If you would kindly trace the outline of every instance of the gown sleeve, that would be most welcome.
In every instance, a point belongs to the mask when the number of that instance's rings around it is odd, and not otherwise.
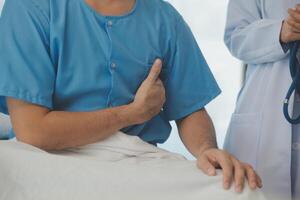
[[[179,17],[177,21],[176,31],[176,38],[173,47],[170,52],[168,68],[171,69],[165,85],[166,89],[166,102],[164,108],[164,110],[168,120],[177,120],[187,116],[201,109],[221,93],[217,83],[212,73],[209,68],[205,59],[190,29],[182,17]]]
[[[0,66],[1,70],[0,77],[0,112],[8,114],[8,111],[5,98],[10,97],[52,109],[52,97],[54,89],[55,79],[55,69],[49,54],[49,19],[46,13],[30,0],[9,0],[5,2],[0,19]]]

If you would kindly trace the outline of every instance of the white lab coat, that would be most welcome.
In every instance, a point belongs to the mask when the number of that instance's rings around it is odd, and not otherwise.
[[[282,22],[288,14],[287,9],[295,6],[300,0],[230,0],[229,4],[228,17],[225,34],[225,42],[230,51],[233,55],[249,65],[248,68],[245,83],[239,95],[235,111],[232,116],[225,143],[224,148],[236,156],[241,160],[252,164],[263,179],[264,185],[263,190],[269,199],[274,199],[287,200],[291,199],[291,177],[290,173],[291,153],[292,127],[285,119],[283,113],[283,102],[291,82],[289,71],[288,58],[288,53],[284,52],[279,40]],[[289,104],[293,105],[294,96]]]

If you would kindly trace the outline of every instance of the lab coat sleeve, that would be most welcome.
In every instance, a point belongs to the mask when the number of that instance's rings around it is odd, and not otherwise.
[[[279,60],[285,57],[287,52],[285,52],[280,42],[280,35],[283,19],[263,19],[260,6],[258,0],[229,0],[228,13],[224,39],[227,46],[231,53],[236,57],[244,62],[248,64],[258,64],[278,61]]]

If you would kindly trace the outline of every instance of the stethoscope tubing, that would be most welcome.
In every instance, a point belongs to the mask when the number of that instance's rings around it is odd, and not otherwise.
[[[290,71],[292,79],[292,83],[287,93],[286,97],[284,101],[283,110],[284,115],[287,121],[292,124],[299,124],[300,122],[300,115],[295,118],[292,118],[289,113],[289,105],[290,99],[293,93],[296,93],[297,90],[300,86],[300,64],[297,59],[297,54],[300,46],[300,42],[298,40],[297,42],[293,42],[289,44],[290,46],[290,60],[289,58]]]

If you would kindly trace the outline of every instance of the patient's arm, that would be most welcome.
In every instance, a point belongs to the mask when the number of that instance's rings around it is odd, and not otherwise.
[[[207,149],[214,148],[218,148],[217,145],[215,130],[212,122],[211,119],[207,113],[205,109],[204,109],[187,116],[187,117],[177,121],[177,124],[179,131],[181,139],[186,146],[189,151],[196,157],[200,154]]]
[[[31,104],[11,98],[7,98],[7,103],[13,126],[17,139],[22,142],[27,143],[45,150],[57,150],[89,144],[105,139],[123,128],[135,124],[140,124],[150,119],[160,112],[165,100],[165,93],[163,85],[159,78],[161,67],[161,61],[156,61],[150,72],[149,76],[142,84],[137,93],[134,101],[128,105],[92,112],[75,112],[53,111],[40,106]]]
[[[133,110],[128,106],[119,107],[102,111],[88,112],[66,112],[50,111],[45,108],[14,99],[8,98],[7,101],[12,122],[15,133],[18,140],[45,150],[60,150],[69,147],[73,147],[87,144],[102,140],[116,132],[120,129],[135,122],[132,116]]]
[[[257,187],[262,187],[261,181],[259,177],[255,172],[250,165],[243,163],[238,160],[233,156],[226,152],[218,149],[216,140],[215,131],[212,121],[205,109],[204,109],[187,116],[187,117],[177,121],[177,125],[179,130],[180,136],[183,142],[189,151],[197,158],[198,162],[197,161],[198,166],[202,171],[208,175],[212,176],[216,175],[216,168],[220,167],[223,169],[224,181],[224,188],[227,189],[229,188],[232,181],[234,180],[235,186],[237,192],[241,192],[244,186],[244,179],[247,178],[250,186],[253,190]]]

